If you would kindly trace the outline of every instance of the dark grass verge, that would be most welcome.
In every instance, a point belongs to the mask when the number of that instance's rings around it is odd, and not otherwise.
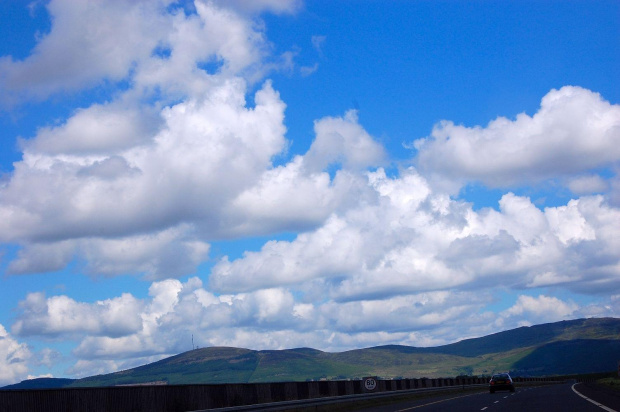
[[[607,378],[598,380],[597,379],[596,384],[615,392],[620,393],[620,378],[616,377],[610,377],[612,378]]]
[[[616,390],[607,385],[593,382],[591,383],[584,383],[578,385],[574,388],[585,396],[595,401],[615,410],[620,410],[620,390]]]

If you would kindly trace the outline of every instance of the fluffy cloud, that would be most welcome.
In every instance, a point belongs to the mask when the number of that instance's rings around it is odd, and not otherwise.
[[[305,157],[308,168],[312,170],[323,170],[328,166],[334,163],[341,163],[345,169],[362,170],[370,166],[378,166],[384,158],[384,148],[378,143],[359,125],[356,111],[348,111],[343,118],[335,118],[327,117],[315,122],[314,128],[316,137]]]
[[[620,161],[620,146],[616,143],[620,137],[620,106],[610,104],[597,93],[576,86],[565,86],[558,90],[552,90],[542,99],[539,111],[531,117],[523,113],[512,120],[502,117],[493,120],[485,127],[467,127],[447,121],[442,122],[435,127],[430,137],[416,141],[419,167],[430,174],[451,181],[479,181],[491,187],[503,187],[522,184],[587,172],[592,169],[612,166]]]
[[[18,274],[59,270],[76,257],[86,262],[86,271],[97,274],[142,273],[151,279],[189,274],[207,257],[209,239],[249,234],[246,230],[269,231],[270,225],[258,227],[235,220],[238,216],[227,216],[235,197],[257,185],[262,174],[271,171],[271,159],[286,148],[283,120],[284,104],[268,82],[255,94],[253,108],[246,105],[247,81],[276,66],[267,57],[269,48],[260,25],[250,16],[236,13],[242,5],[223,8],[212,2],[197,1],[187,9],[174,2],[82,2],[78,8],[62,0],[51,1],[46,7],[52,19],[51,31],[41,37],[31,55],[20,62],[5,56],[0,63],[0,88],[9,105],[25,99],[41,99],[62,91],[76,91],[106,82],[128,81],[129,87],[109,100],[76,110],[64,123],[39,128],[35,137],[21,140],[23,160],[15,164],[12,174],[0,187],[0,241],[21,245],[17,258],[9,266],[9,272]],[[253,2],[252,13],[263,11],[292,12],[299,5],[295,2],[268,2]],[[279,230],[288,223],[272,222]]]
[[[310,302],[300,301],[296,293],[284,288],[261,289],[254,292],[216,296],[204,287],[198,278],[192,278],[184,283],[172,279],[152,283],[148,297],[137,308],[133,297],[124,295],[109,301],[90,304],[73,301],[65,296],[45,298],[40,294],[32,294],[19,306],[22,312],[14,329],[36,333],[77,338],[81,341],[72,354],[79,360],[68,372],[80,376],[109,372],[149,362],[190,349],[192,340],[199,346],[229,346],[259,349],[278,349],[309,346],[330,351],[337,351],[383,344],[407,344],[415,346],[439,345],[504,329],[582,316],[595,309],[543,295],[536,297],[518,295],[513,306],[499,314],[484,312],[484,307],[494,302],[492,294],[482,291],[442,291],[407,294],[381,299],[366,299],[344,302],[328,299]],[[113,313],[131,313],[141,325],[126,326],[127,320],[115,317]],[[106,324],[96,320],[87,321],[97,311],[111,313]],[[48,308],[41,320],[31,314],[44,306]],[[617,314],[611,307],[597,315],[606,316]]]
[[[117,369],[122,361],[124,366],[146,359],[150,360],[189,349],[192,335],[199,346],[213,345],[279,349],[294,347],[311,346],[328,350],[343,350],[355,347],[358,338],[371,344],[405,342],[416,345],[423,345],[431,342],[444,343],[462,330],[455,331],[448,326],[458,324],[460,317],[469,315],[489,302],[489,295],[469,292],[431,292],[380,300],[368,300],[340,303],[330,300],[323,302],[301,303],[292,292],[283,288],[262,289],[255,292],[216,296],[203,287],[199,278],[192,278],[184,283],[171,279],[152,283],[148,298],[140,302],[126,293],[120,297],[91,304],[75,301],[63,295],[46,298],[42,293],[32,293],[21,303],[18,319],[12,328],[20,335],[35,335],[58,338],[67,337],[81,341],[72,353],[80,360],[74,367],[74,373],[84,366],[88,371],[101,373]],[[421,332],[404,332],[413,329],[432,330],[434,334]]]
[[[60,360],[62,359],[62,355],[59,351],[49,348],[44,348],[36,354],[37,356],[37,364],[46,366],[46,367],[50,368]],[[51,377],[53,376],[48,376]]]
[[[480,286],[501,279],[501,284],[523,287],[534,287],[558,284],[590,291],[605,287],[618,289],[617,270],[620,259],[618,252],[619,239],[614,228],[620,223],[620,211],[607,205],[601,196],[587,197],[571,201],[568,205],[540,210],[527,198],[508,193],[499,201],[500,211],[492,209],[472,210],[470,205],[432,192],[424,178],[411,169],[397,178],[388,178],[382,170],[368,174],[368,182],[375,192],[374,201],[363,202],[341,214],[333,214],[319,229],[302,233],[293,241],[274,241],[266,243],[259,252],[250,252],[232,262],[225,258],[213,268],[210,279],[211,285],[215,290],[229,293],[285,285],[304,288],[318,287],[335,299],[354,300],[369,296],[390,296],[427,290]]]
[[[535,297],[524,295],[520,295],[514,306],[510,307],[503,315],[507,317],[517,316],[521,317],[526,313],[530,315],[529,322],[520,322],[524,325],[538,324],[563,320],[570,318],[578,308],[577,304],[570,302],[565,302],[557,298],[541,295]]]
[[[585,176],[577,177],[569,181],[568,186],[570,190],[574,193],[578,195],[589,195],[589,194],[605,192],[608,190],[608,184],[604,179],[597,175],[589,175]]]
[[[29,370],[28,365],[28,361],[32,355],[26,344],[17,342],[6,330],[0,323],[0,384],[10,384],[26,378]]]
[[[613,233],[604,237],[576,205],[595,202],[612,225],[618,217],[605,201],[580,199],[574,205],[541,212],[528,199],[508,194],[500,201],[500,211],[476,211],[436,189],[436,176],[452,180],[480,180],[489,185],[507,185],[539,178],[575,175],[569,184],[575,192],[585,193],[604,188],[601,176],[583,174],[592,168],[613,165],[620,157],[616,143],[620,109],[589,90],[569,86],[547,93],[534,117],[521,114],[513,121],[500,117],[484,128],[469,128],[446,122],[437,126],[429,138],[417,141],[419,172],[410,168],[389,179],[382,170],[364,175],[366,170],[386,162],[385,150],[360,125],[355,110],[340,117],[326,117],[315,121],[315,138],[308,152],[274,168],[272,159],[286,150],[283,102],[268,80],[255,94],[253,108],[246,103],[247,81],[267,63],[268,44],[261,27],[231,3],[231,8],[219,8],[218,3],[198,1],[190,12],[164,2],[117,3],[99,14],[102,4],[88,1],[75,10],[60,0],[48,4],[54,23],[30,57],[21,62],[6,62],[0,71],[10,78],[13,65],[44,66],[58,52],[61,38],[74,39],[61,46],[71,49],[94,15],[110,24],[123,9],[128,20],[137,22],[133,29],[124,19],[117,34],[129,39],[121,43],[104,28],[83,40],[95,43],[88,61],[103,60],[110,41],[121,44],[113,66],[84,71],[84,79],[70,74],[71,64],[61,70],[70,84],[43,78],[42,83],[55,86],[41,95],[103,79],[131,78],[131,87],[111,100],[78,110],[62,124],[40,128],[34,138],[22,141],[23,159],[0,189],[0,240],[22,246],[8,270],[16,274],[59,270],[76,258],[85,262],[86,272],[111,276],[122,273],[143,273],[148,280],[189,275],[207,258],[210,240],[268,234],[284,231],[303,231],[294,242],[268,242],[262,249],[232,263],[225,258],[215,266],[210,282],[217,290],[245,291],[311,282],[327,282],[333,298],[349,299],[369,293],[390,295],[401,289],[415,292],[472,284],[494,274],[515,274],[511,283],[531,286],[580,280],[583,276],[561,264],[564,257],[583,269],[593,253],[587,242],[603,247],[598,257],[612,273],[615,261]],[[291,11],[297,6],[293,1],[275,10],[272,2],[261,2],[256,10]],[[602,262],[591,269],[605,278]],[[487,250],[464,256],[468,248]],[[151,36],[156,21],[157,35]],[[22,76],[36,76],[26,70]]]
[[[407,344],[415,346],[435,346],[520,326],[584,316],[618,316],[618,299],[612,299],[606,307],[596,306],[581,307],[575,303],[544,295],[536,297],[518,295],[512,307],[498,314],[484,311],[495,299],[491,291],[479,288],[472,288],[418,292],[404,290],[390,296],[359,296],[343,300],[319,294],[329,286],[328,282],[318,285],[316,279],[297,285],[285,287],[263,287],[253,291],[218,295],[203,286],[201,279],[191,278],[186,282],[170,279],[151,283],[148,299],[139,300],[128,294],[115,298],[93,303],[78,302],[66,296],[45,297],[42,293],[33,293],[20,303],[18,316],[12,331],[21,336],[43,336],[49,338],[78,340],[79,344],[71,351],[78,362],[67,372],[77,376],[105,373],[157,360],[190,349],[192,338],[198,346],[231,346],[258,349],[279,349],[309,346],[329,351],[338,351],[383,344]],[[42,365],[46,354],[44,350],[40,355]]]
[[[52,0],[45,7],[53,22],[50,32],[42,35],[30,56],[23,60],[15,60],[10,56],[0,57],[0,88],[3,92],[0,102],[11,105],[30,99],[43,99],[59,92],[74,92],[100,85],[131,79],[137,91],[157,89],[161,92],[182,93],[203,90],[208,86],[210,76],[204,70],[204,63],[216,63],[217,71],[235,74],[247,69],[255,73],[263,73],[262,60],[268,56],[268,45],[258,25],[252,24],[250,18],[238,15],[236,11],[255,13],[266,11],[281,13],[291,13],[299,8],[299,1],[216,2],[197,1],[185,8],[174,0],[140,1],[120,0],[109,3],[93,0],[83,1],[78,4],[67,0]]]
[[[129,236],[118,239],[98,238],[74,239],[50,243],[26,243],[19,251],[16,259],[10,262],[7,271],[12,274],[21,274],[59,270],[68,265],[77,255],[85,260],[83,269],[85,273],[96,275],[113,276],[120,274],[132,274],[141,273],[145,279],[154,279],[183,276],[194,272],[196,267],[207,258],[210,245],[187,235],[192,232],[185,224],[180,226],[164,230],[153,234]]]
[[[156,229],[189,220],[204,220],[205,229],[212,219],[207,215],[211,207],[216,208],[220,202],[253,184],[258,174],[270,166],[270,159],[284,147],[283,104],[268,82],[255,96],[256,106],[252,109],[245,108],[244,85],[239,81],[231,81],[213,89],[207,97],[199,101],[190,100],[162,110],[164,124],[149,146],[139,145],[128,150],[112,151],[96,156],[76,156],[71,153],[54,153],[25,150],[23,161],[16,164],[11,181],[2,189],[3,199],[0,211],[3,215],[2,240],[9,241],[25,238],[34,240],[107,235],[115,236]],[[32,145],[41,148],[36,137]],[[30,187],[30,194],[23,191]]]
[[[118,337],[134,333],[142,328],[140,315],[142,303],[129,294],[123,294],[120,298],[109,299],[91,304],[77,302],[66,296],[56,296],[48,298],[42,293],[29,293],[24,301],[20,302],[20,314],[12,327],[13,333],[22,336],[28,336],[37,335],[49,337],[85,333]]]
[[[326,117],[315,122],[316,138],[306,154],[296,156],[289,162],[284,165],[267,170],[261,176],[257,184],[239,194],[233,202],[227,214],[227,224],[233,233],[245,234],[255,232],[263,233],[276,230],[302,230],[317,226],[326,220],[333,211],[348,209],[361,202],[372,202],[374,195],[365,178],[358,172],[383,163],[385,156],[384,149],[360,125],[355,111],[350,111],[341,117]],[[333,179],[327,171],[328,167],[335,171]]]
[[[290,13],[294,13],[302,7],[302,0],[257,0],[249,2],[242,0],[217,0],[217,3],[225,7],[229,7],[244,12],[255,13],[265,11],[269,11],[277,14]]]
[[[12,273],[42,272],[61,269],[77,256],[85,259],[87,272],[108,275],[137,272],[151,279],[185,275],[192,272],[207,256],[209,239],[316,227],[333,211],[367,197],[369,190],[358,170],[382,160],[384,150],[360,126],[353,111],[340,118],[325,118],[316,123],[317,139],[307,154],[278,167],[272,167],[271,159],[285,148],[283,117],[284,105],[268,81],[255,95],[255,106],[247,109],[245,101],[245,83],[239,79],[232,79],[212,88],[202,99],[191,99],[162,110],[157,133],[150,137],[153,127],[133,123],[145,120],[134,111],[124,112],[112,105],[91,107],[78,112],[63,125],[40,130],[37,138],[23,143],[24,155],[7,184],[0,188],[3,198],[0,208],[2,241],[21,243],[22,248],[8,269]],[[333,179],[324,170],[332,162],[342,162],[342,168]],[[78,131],[89,134],[84,140]]]
[[[25,247],[10,269],[15,273],[59,269],[76,254],[88,257],[94,271],[111,274],[114,265],[123,272],[144,270],[145,262],[160,253],[164,243],[171,244],[181,252],[178,263],[187,258],[192,270],[204,257],[208,247],[202,239],[226,234],[227,228],[219,218],[226,210],[226,203],[257,181],[262,172],[270,167],[270,158],[281,150],[284,144],[282,120],[283,104],[268,83],[255,96],[256,107],[249,109],[244,108],[243,85],[233,81],[215,89],[205,100],[184,102],[163,111],[164,127],[148,144],[125,149],[99,147],[97,154],[77,155],[66,150],[68,138],[64,129],[54,135],[46,129],[42,142],[36,139],[25,149],[23,161],[17,164],[9,183],[0,189],[3,199],[0,209],[3,242],[20,241]],[[147,272],[160,276],[161,270],[145,268]],[[130,251],[129,244],[141,247]],[[98,262],[110,261],[105,268]],[[137,262],[133,268],[129,267],[131,261]]]
[[[46,5],[47,10],[53,20],[52,30],[42,37],[29,57],[21,61],[16,61],[9,57],[3,57],[0,61],[0,87],[3,91],[3,101],[8,104],[27,98],[43,98],[60,91],[75,91],[81,88],[94,85],[103,80],[119,81],[127,76],[133,64],[140,60],[148,58],[151,51],[161,39],[161,33],[165,33],[170,26],[169,22],[162,18],[161,11],[169,1],[116,1],[108,4],[97,1],[83,1],[78,4],[65,0],[55,0]]]
[[[105,156],[113,155],[131,147],[147,144],[163,121],[158,114],[148,107],[139,109],[119,102],[106,105],[96,104],[86,109],[77,110],[63,125],[54,127],[46,127],[39,129],[36,139],[30,140],[22,140],[22,148],[28,155],[44,157],[64,155],[76,158],[89,156],[98,157],[103,159],[93,166],[92,174],[97,175],[96,168],[103,169],[106,163],[111,163],[112,159]],[[115,169],[121,169],[114,173],[109,177],[117,176],[130,166],[123,157],[112,158],[117,164]],[[106,166],[109,170],[112,165]]]

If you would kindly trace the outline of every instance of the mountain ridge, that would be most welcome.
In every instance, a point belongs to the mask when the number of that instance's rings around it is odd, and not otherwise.
[[[245,383],[331,379],[351,379],[366,376],[378,376],[386,378],[411,377],[452,377],[460,375],[488,375],[498,371],[509,371],[521,376],[536,376],[614,371],[620,358],[620,318],[587,318],[521,327],[476,338],[471,338],[436,347],[417,347],[402,345],[385,345],[332,353],[306,347],[281,350],[257,350],[229,347],[208,347],[185,352],[142,366],[109,374],[93,376],[67,382],[64,387],[107,386],[161,382],[170,384],[225,383]],[[28,380],[18,384],[0,389],[17,389],[28,386]],[[31,382],[39,386],[46,382]]]

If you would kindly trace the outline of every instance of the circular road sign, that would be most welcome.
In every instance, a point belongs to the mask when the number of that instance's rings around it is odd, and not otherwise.
[[[364,381],[364,386],[367,391],[373,391],[376,389],[377,385],[377,383],[375,379],[373,378],[366,378]]]

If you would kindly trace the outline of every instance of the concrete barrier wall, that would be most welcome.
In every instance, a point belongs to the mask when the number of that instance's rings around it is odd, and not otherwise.
[[[90,412],[123,411],[139,412],[144,411],[185,411],[285,401],[310,399],[367,393],[362,380],[350,381],[286,382],[250,384],[192,385],[147,386],[32,390],[0,390],[0,412],[57,412],[86,411]],[[382,392],[424,388],[434,388],[489,383],[487,378],[454,378],[449,379],[423,379],[377,380],[377,388],[372,392]],[[514,378],[515,382],[542,382],[556,380],[553,378]]]

